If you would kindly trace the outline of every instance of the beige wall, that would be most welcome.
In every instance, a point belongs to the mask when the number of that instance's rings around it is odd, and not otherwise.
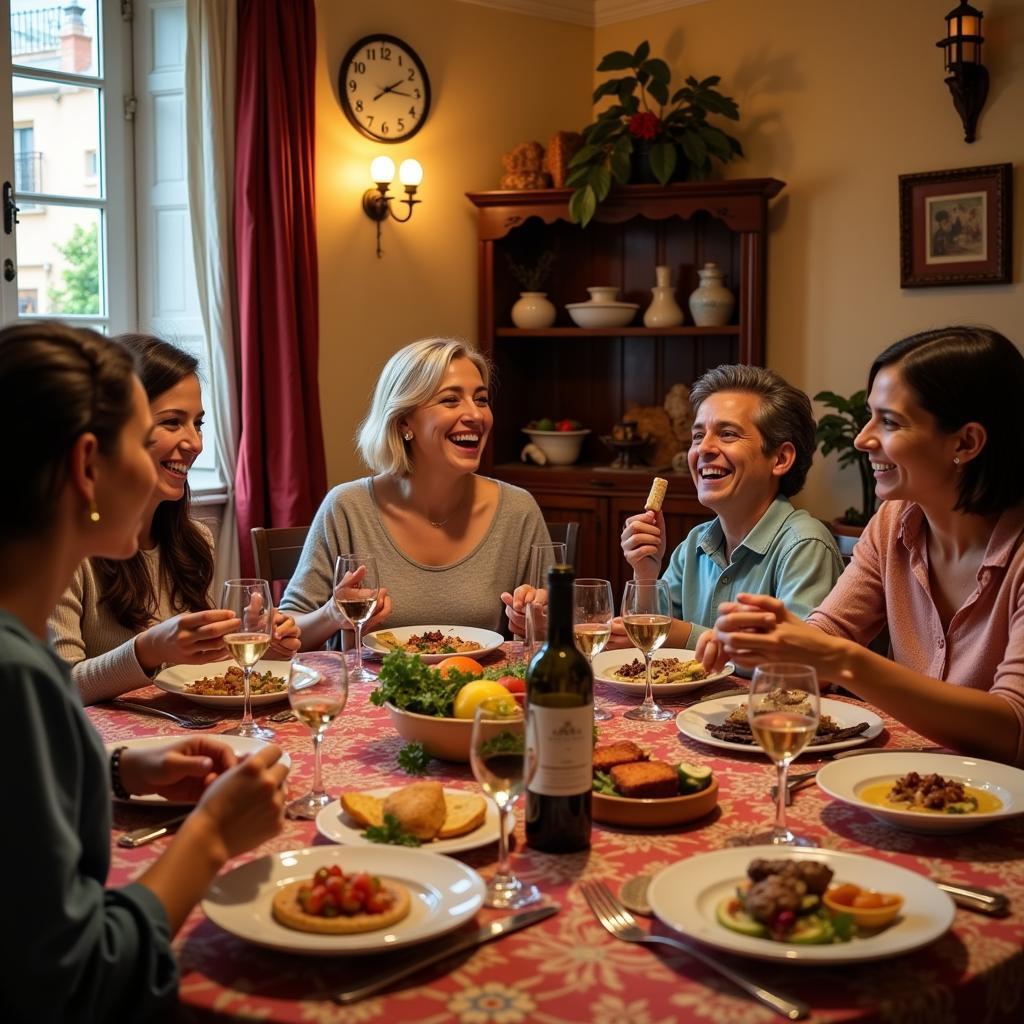
[[[434,333],[476,339],[476,241],[474,211],[464,192],[498,187],[502,153],[528,138],[544,141],[556,130],[582,126],[590,117],[593,31],[448,0],[428,0],[390,5],[383,16],[370,5],[318,0],[317,147],[317,222],[320,271],[321,394],[329,482],[335,483],[366,472],[353,450],[352,437],[384,360],[408,341]],[[425,62],[432,86],[432,109],[426,126],[406,144],[374,145],[352,128],[339,107],[336,90],[337,69],[350,44],[373,31],[396,35],[413,47]],[[409,224],[383,224],[383,259],[375,259],[375,226],[362,212],[360,198],[369,184],[369,160],[383,151],[397,162],[413,156],[424,166],[422,201]]]
[[[788,183],[774,204],[769,247],[768,364],[811,393],[824,389],[848,392],[862,386],[872,358],[890,341],[921,328],[955,322],[982,322],[998,328],[1024,347],[1024,287],[1021,282],[1024,229],[1024,1],[985,0],[985,56],[993,81],[975,143],[967,145],[943,77],[940,51],[933,45],[945,32],[943,17],[956,4],[939,0],[840,2],[813,0],[713,0],[673,12],[601,28],[595,32],[595,60],[612,49],[631,49],[645,37],[672,66],[674,77],[722,75],[722,89],[738,101],[742,117],[735,133],[743,143],[747,158],[727,166],[727,177],[775,176]],[[898,174],[1007,162],[1015,164],[1014,284],[1003,286],[908,289],[899,288]],[[833,459],[816,463],[801,501],[816,513],[831,517],[858,501],[859,489],[853,470],[838,473]]]
[[[726,168],[728,177],[775,176],[788,183],[772,210],[768,355],[770,364],[810,393],[825,388],[847,392],[862,386],[867,366],[886,342],[920,328],[956,321],[988,322],[1024,346],[1024,287],[1020,284],[1024,227],[1024,130],[1024,1],[985,0],[985,53],[993,84],[974,145],[965,145],[934,43],[944,32],[943,16],[954,3],[920,0],[848,2],[812,0],[719,0],[593,30],[446,0],[392,5],[385,19],[338,0],[318,0],[317,184],[321,318],[321,389],[329,481],[337,482],[362,472],[350,440],[382,363],[401,344],[430,332],[475,337],[476,296],[474,224],[465,191],[497,186],[501,153],[518,142],[587,123],[597,58],[612,48],[631,48],[646,37],[673,68],[674,76],[719,74],[742,110],[737,130],[748,156]],[[1001,162],[1016,164],[1014,285],[903,290],[899,288],[897,175]],[[339,109],[335,80],[340,60],[352,41],[375,30],[405,38],[426,61],[435,104],[427,126],[407,144],[379,148],[353,131]],[[424,166],[423,202],[408,225],[385,224],[383,260],[374,259],[374,226],[360,211],[371,157],[386,149],[397,160],[414,155]],[[815,513],[832,516],[858,499],[853,473],[838,474],[832,461],[817,465],[802,499]]]

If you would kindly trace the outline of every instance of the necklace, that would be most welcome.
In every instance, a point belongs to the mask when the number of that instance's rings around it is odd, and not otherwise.
[[[445,519],[441,521],[436,521],[427,517],[427,520],[430,526],[434,527],[439,529],[444,527],[454,514],[454,512]]]

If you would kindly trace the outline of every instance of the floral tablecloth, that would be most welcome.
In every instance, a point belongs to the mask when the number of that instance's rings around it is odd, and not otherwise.
[[[330,1001],[330,993],[367,978],[387,964],[417,956],[417,947],[372,957],[313,959],[261,950],[218,929],[197,908],[177,937],[182,1015],[185,1020],[242,1019],[296,1022],[396,1022],[480,1024],[667,1024],[684,1021],[753,1024],[780,1019],[683,954],[628,944],[606,934],[587,907],[577,884],[583,878],[603,879],[616,891],[630,876],[653,872],[696,853],[722,848],[730,834],[769,824],[774,810],[767,793],[775,772],[762,754],[732,756],[680,736],[673,721],[651,724],[627,721],[620,714],[600,727],[600,743],[629,737],[665,761],[699,761],[711,765],[720,783],[719,808],[712,816],[668,832],[629,832],[595,824],[590,852],[558,856],[535,852],[522,844],[521,808],[513,867],[562,909],[546,921],[412,978],[401,987],[345,1008]],[[815,786],[798,791],[789,813],[794,829],[815,837],[823,848],[868,854],[935,878],[984,886],[1007,894],[1014,904],[1011,916],[995,920],[958,908],[952,929],[928,948],[884,962],[823,968],[736,961],[745,972],[810,1003],[815,1021],[1010,1024],[1024,1022],[1024,817],[960,836],[924,836],[898,831],[853,808],[833,802]],[[410,780],[397,769],[396,755],[402,744],[383,711],[368,702],[372,684],[353,685],[346,710],[324,740],[325,783],[329,791],[400,784]],[[165,839],[133,851],[115,845],[119,833],[162,817],[160,810],[115,806],[111,884],[123,884],[138,876],[166,845]],[[88,712],[105,741],[158,734],[182,735],[172,722],[96,706]],[[310,735],[298,722],[277,725],[278,741],[294,760],[289,785],[293,795],[307,790],[313,765]],[[311,822],[288,821],[280,835],[248,856],[327,843]],[[883,714],[887,731],[874,743],[896,748],[921,744],[921,738]],[[474,786],[469,766],[434,761],[429,775],[445,782]],[[486,876],[495,866],[496,844],[459,856]],[[132,695],[168,709],[189,707],[184,700],[149,687]],[[598,691],[617,713],[633,701],[599,684]],[[473,927],[502,915],[485,909]],[[805,753],[795,769],[820,761]]]

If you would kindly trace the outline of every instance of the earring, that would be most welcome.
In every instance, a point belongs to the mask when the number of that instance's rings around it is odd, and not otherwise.
[[[953,459],[953,463],[956,465],[960,465],[960,458],[955,456]]]
[[[89,504],[89,519],[93,524],[100,522],[101,517],[94,499],[90,499]]]
[[[412,431],[408,430],[403,434],[403,439],[408,442],[412,440],[414,435],[413,435]]]

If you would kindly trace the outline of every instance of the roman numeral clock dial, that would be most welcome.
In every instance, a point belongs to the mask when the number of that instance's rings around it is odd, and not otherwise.
[[[431,97],[429,79],[423,62],[410,46],[394,36],[375,34],[361,39],[352,45],[342,61],[339,73],[339,94],[343,110],[351,124],[363,135],[377,142],[394,143],[407,140],[418,132],[428,117]]]

